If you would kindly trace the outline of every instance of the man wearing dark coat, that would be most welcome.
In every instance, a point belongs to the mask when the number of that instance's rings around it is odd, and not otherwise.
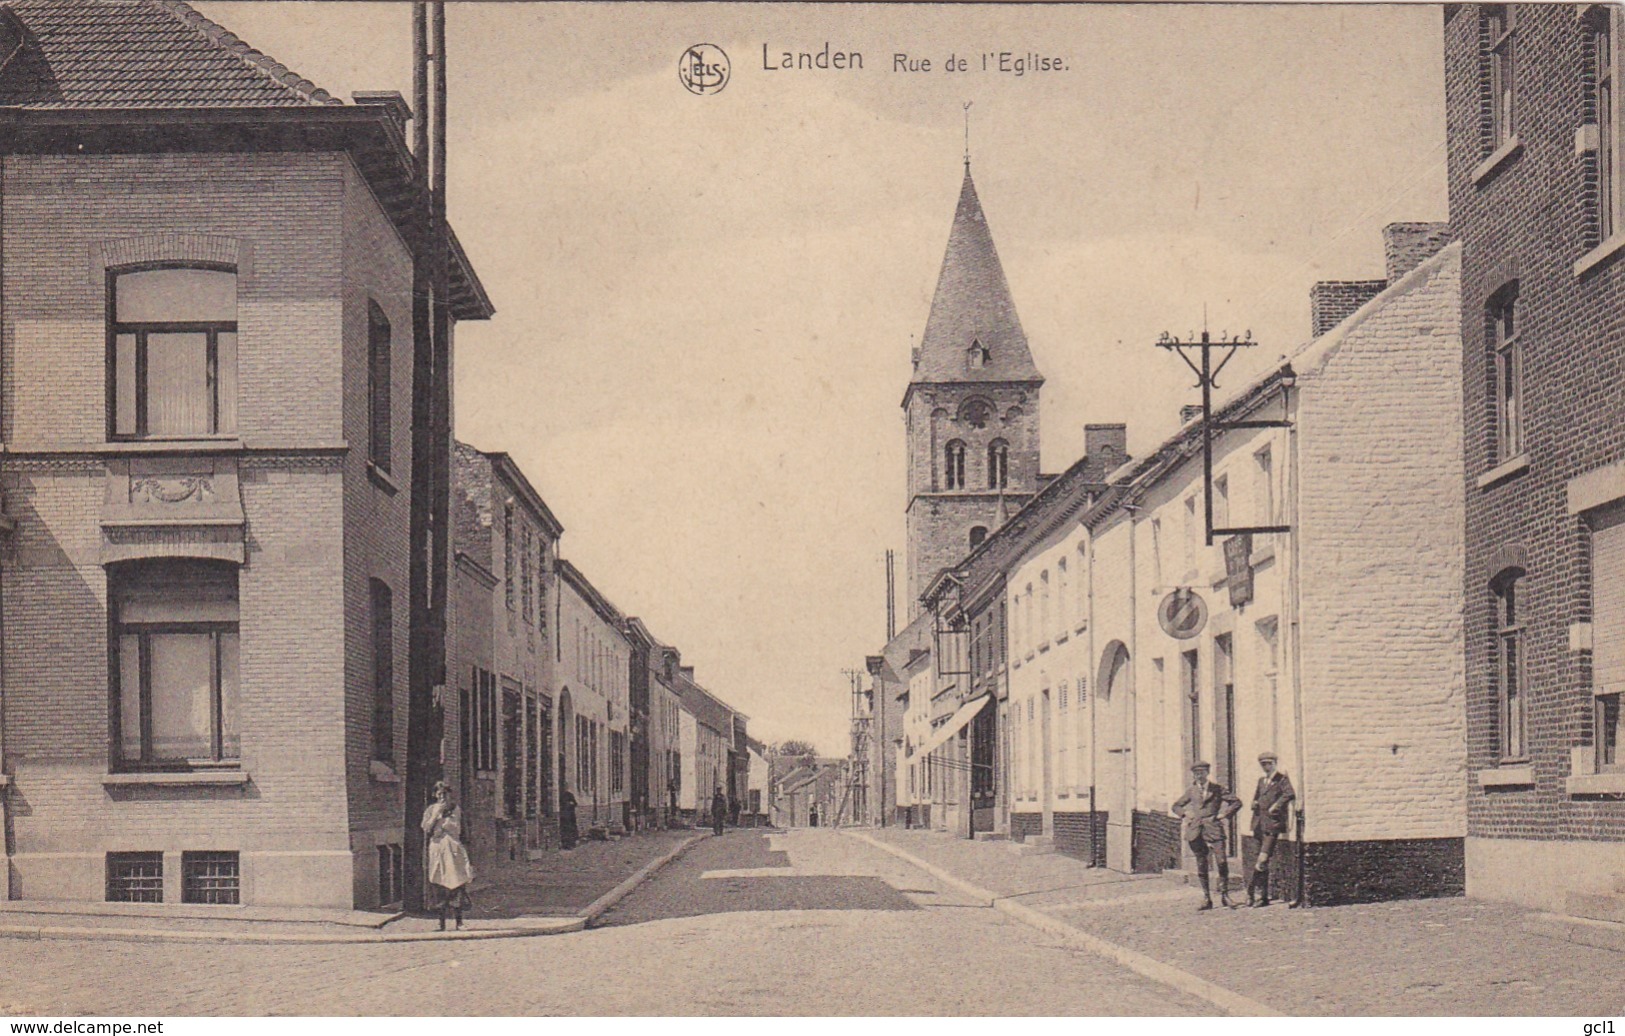
[[[577,822],[577,804],[574,796],[566,786],[560,790],[560,844],[562,849],[573,849],[577,844],[579,837]]]
[[[1295,798],[1295,791],[1288,777],[1277,769],[1278,761],[1276,753],[1265,751],[1257,757],[1264,775],[1258,780],[1252,805],[1252,832],[1260,845],[1248,886],[1249,906],[1266,907],[1270,905],[1269,883],[1271,862],[1278,839],[1287,829],[1290,806]]]
[[[715,790],[711,806],[712,816],[712,823],[714,834],[720,836],[723,832],[725,822],[727,817],[728,803],[720,787]]]
[[[1224,822],[1241,809],[1241,801],[1226,788],[1207,779],[1212,767],[1206,762],[1196,762],[1191,768],[1192,779],[1184,794],[1172,804],[1172,812],[1181,818],[1181,836],[1195,854],[1205,900],[1198,910],[1213,910],[1209,881],[1209,856],[1216,854],[1219,877],[1221,904],[1228,908],[1237,906],[1228,899],[1229,872]]]

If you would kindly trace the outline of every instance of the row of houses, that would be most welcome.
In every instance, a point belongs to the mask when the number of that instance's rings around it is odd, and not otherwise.
[[[1259,752],[1276,752],[1298,791],[1286,852],[1276,853],[1276,880],[1311,904],[1464,893],[1614,920],[1625,885],[1625,765],[1618,751],[1625,672],[1625,250],[1625,175],[1618,90],[1622,28],[1616,5],[1447,5],[1443,10],[1450,223],[1389,225],[1384,278],[1318,283],[1311,294],[1312,337],[1252,380],[1226,387],[1208,419],[1197,409],[1145,458],[1126,457],[1124,426],[1088,425],[1083,458],[1057,477],[1037,471],[1038,375],[967,168],[936,295],[906,395],[910,624],[870,660],[872,720],[870,770],[882,774],[870,820],[1045,844],[1126,873],[1183,867],[1188,856],[1169,808],[1198,759],[1247,799]],[[1242,815],[1229,843],[1248,866],[1257,850]]]
[[[0,3],[0,496],[0,803],[6,900],[365,908],[400,901],[412,810],[407,803],[414,457],[414,273],[427,239],[406,103],[394,92],[335,98],[178,1]],[[431,709],[440,749],[432,763],[465,802],[471,850],[479,867],[558,847],[561,805],[571,799],[586,836],[692,820],[716,791],[746,800],[752,747],[745,716],[702,687],[677,651],[612,602],[559,552],[564,527],[509,456],[451,444],[448,566],[427,576],[445,591],[445,672]],[[454,323],[489,319],[495,310],[456,235],[448,233],[449,287],[436,295]]]

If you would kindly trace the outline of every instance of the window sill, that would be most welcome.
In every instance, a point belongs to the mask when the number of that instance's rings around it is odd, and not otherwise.
[[[1051,647],[1051,643],[1046,640],[1038,646],[1037,651],[1040,653],[1044,653],[1049,651]]]
[[[400,783],[401,778],[390,764],[379,760],[372,760],[369,765],[369,771],[372,780],[382,783]]]
[[[375,462],[368,460],[367,465],[367,473],[370,480],[388,495],[393,496],[399,493],[400,488],[387,471],[378,466]]]
[[[217,436],[195,436],[171,439],[112,439],[95,447],[97,452],[123,453],[216,453],[226,451],[242,451],[245,445],[239,436],[233,434]]]
[[[1504,166],[1522,153],[1522,145],[1520,139],[1514,134],[1473,169],[1471,176],[1474,185],[1481,187]]]
[[[1578,774],[1567,778],[1566,789],[1569,796],[1625,794],[1625,772],[1608,772],[1593,774]]]
[[[1602,265],[1619,254],[1625,247],[1625,231],[1620,231],[1576,261],[1573,268],[1574,276],[1583,277],[1594,269]]]
[[[1532,787],[1535,782],[1532,764],[1516,764],[1483,769],[1478,772],[1478,784],[1482,788]]]
[[[126,772],[104,774],[101,782],[105,786],[241,786],[249,783],[250,778],[248,772],[238,769],[223,769],[219,770]]]
[[[1476,480],[1476,488],[1484,489],[1524,471],[1529,467],[1529,461],[1526,452],[1520,454],[1501,463],[1478,476]]]
[[[1067,632],[1063,632],[1055,637],[1054,642],[1057,646],[1066,643],[1070,638],[1070,634]]]

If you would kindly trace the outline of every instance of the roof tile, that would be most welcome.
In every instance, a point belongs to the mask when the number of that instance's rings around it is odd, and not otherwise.
[[[282,107],[344,103],[177,0],[13,0],[5,5],[25,28],[25,48],[0,71],[0,106],[34,108]]]

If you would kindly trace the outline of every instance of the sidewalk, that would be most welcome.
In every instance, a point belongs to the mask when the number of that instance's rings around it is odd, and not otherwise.
[[[28,910],[25,904],[8,904],[0,913],[0,938],[105,940],[146,942],[309,943],[383,943],[451,939],[497,939],[556,934],[581,930],[672,859],[709,834],[680,830],[651,832],[607,842],[588,841],[567,852],[550,852],[538,860],[509,863],[477,876],[471,888],[472,909],[465,914],[465,930],[440,933],[438,919],[390,912],[268,910],[212,908],[213,917],[182,917],[150,911],[134,914],[113,913],[113,905],[85,904],[86,912],[72,912],[73,904],[51,904],[50,909]]]
[[[1520,927],[1528,912],[1512,906],[1458,898],[1294,910],[1281,906],[1196,913],[1201,892],[1154,875],[1122,875],[1059,854],[1020,856],[1005,842],[973,842],[934,832],[882,828],[855,832],[978,888],[1019,917],[1023,908],[1037,912],[1029,921],[1057,933],[1069,928],[1112,949],[1170,966],[1194,984],[1219,988],[1288,1015],[1340,1015],[1609,1016],[1621,1010],[1620,954],[1545,938]],[[1232,884],[1245,904],[1245,876],[1232,875]]]

